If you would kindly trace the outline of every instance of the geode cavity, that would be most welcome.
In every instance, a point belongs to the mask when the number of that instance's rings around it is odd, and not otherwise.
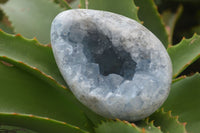
[[[54,55],[59,68],[63,76],[71,90],[78,99],[78,100],[97,113],[105,117],[112,118],[117,118],[130,121],[138,120],[147,117],[160,107],[167,97],[168,95],[171,82],[172,72],[172,68],[170,59],[165,49],[160,41],[147,29],[136,21],[123,16],[108,12],[83,9],[77,9],[65,11],[56,16],[52,24],[51,33],[51,39]]]

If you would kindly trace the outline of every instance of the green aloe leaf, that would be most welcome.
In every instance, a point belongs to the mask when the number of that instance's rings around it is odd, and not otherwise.
[[[7,113],[11,113],[30,114],[45,117],[65,122],[74,125],[78,126],[83,129],[90,129],[87,127],[91,126],[84,114],[77,105],[76,102],[78,102],[69,90],[65,90],[61,88],[55,88],[50,85],[42,80],[27,72],[18,68],[12,64],[2,61],[0,63],[0,106],[0,112]]]
[[[173,117],[170,112],[164,112],[164,110],[163,109],[156,111],[156,112],[144,121],[145,120],[138,121],[136,122],[137,126],[133,123],[130,123],[126,121],[121,121],[119,120],[115,121],[111,121],[103,122],[95,129],[96,133],[185,133],[187,132],[185,128],[185,123],[181,123],[179,122],[177,117]],[[151,120],[150,122],[148,121]],[[155,124],[156,126],[153,125]],[[156,127],[157,126],[159,127]]]
[[[128,121],[122,121],[118,120],[116,121],[112,121],[102,122],[101,125],[100,123],[96,129],[95,128],[96,133],[137,133],[187,133],[185,126],[185,123],[181,123],[178,121],[178,117],[176,117],[172,116],[170,111],[165,113],[163,109],[160,110],[158,110],[148,118],[146,118],[146,120],[137,121],[136,124],[127,122]]]
[[[25,132],[32,133],[38,133],[29,129],[24,128],[15,126],[4,125],[0,125],[0,132],[5,133],[6,132],[7,133],[12,132],[10,133],[14,132],[17,133],[15,132],[20,133],[25,133],[23,132],[27,133]]]
[[[35,39],[31,40],[23,38],[22,36],[18,34],[19,35],[13,36],[15,35],[10,35],[1,31],[0,32],[0,50],[1,48],[0,55],[0,59],[9,63],[13,64],[17,67],[27,72],[36,76],[44,81],[48,84],[58,89],[69,91],[66,87],[66,86],[65,82],[60,74],[60,73],[55,62],[51,48],[47,45],[42,45],[36,40]],[[86,107],[81,104],[74,98],[74,103],[78,104],[78,105],[87,115],[95,124],[98,124],[103,118],[91,111]],[[71,92],[70,95],[72,95]]]
[[[122,0],[124,1],[120,0],[81,0],[81,8],[85,8],[92,9],[108,11],[123,15],[127,17],[131,18],[137,21],[139,21],[137,14],[138,10],[138,9],[135,5],[133,0]]]
[[[183,40],[178,44],[174,46],[169,47],[167,50],[171,58],[173,66],[173,75],[174,79],[176,77],[191,64],[195,61],[200,57],[200,36],[195,34],[192,38],[188,39],[183,38]]]
[[[139,13],[138,11],[139,19],[145,23],[142,24],[146,27],[158,37],[166,48],[167,48],[168,44],[168,36],[164,26],[164,24],[161,18],[159,12],[158,14],[157,8],[153,0],[134,0],[136,5],[139,7]]]
[[[141,127],[141,128],[132,123],[126,122],[128,121],[122,121],[119,120],[115,121],[109,121],[101,123],[97,128],[95,128],[96,133],[162,133],[159,128],[154,127],[154,125],[152,123],[147,125],[142,125],[145,127]],[[148,129],[145,129],[146,128]]]
[[[10,61],[3,57],[5,57],[5,56],[19,62],[22,62],[26,64],[36,70],[39,69],[40,72],[41,70],[41,76],[43,74],[48,76],[50,79],[51,77],[56,80],[59,84],[66,85],[59,71],[55,61],[51,47],[50,47],[47,45],[42,45],[36,40],[35,39],[31,40],[23,38],[21,35],[17,34],[16,36],[10,35],[2,31],[0,31],[0,49],[1,49],[0,53],[0,57],[1,59],[6,61],[8,62]]]
[[[171,115],[171,111],[165,112],[164,113],[164,109],[160,109],[162,110],[159,110],[152,114],[149,118],[150,120],[154,120],[154,123],[155,125],[160,127],[163,133],[187,133],[186,129],[185,128],[185,123],[181,123],[178,121],[178,117],[173,116]]]
[[[181,78],[183,79],[177,81],[172,84],[171,91],[168,98],[164,104],[163,107],[167,110],[172,110],[172,115],[178,115],[181,122],[187,122],[186,128],[188,131],[189,132],[193,133],[197,133],[199,132],[200,122],[200,114],[199,116],[200,108],[199,104],[200,102],[200,73],[199,75],[198,73],[190,77]]]
[[[165,27],[168,33],[169,37],[169,45],[172,45],[173,39],[173,35],[175,26],[177,22],[183,11],[183,7],[184,6],[180,5],[175,13],[174,14],[171,10],[167,10],[162,13],[162,17],[166,26]]]
[[[58,5],[49,0],[10,0],[4,4],[0,5],[0,6],[4,12],[9,18],[14,28],[16,33],[19,33],[28,38],[30,38],[37,37],[40,42],[45,43],[50,43],[50,29],[51,23],[54,18],[59,12],[63,11],[63,9]]]
[[[36,132],[45,133],[51,132],[56,133],[88,133],[88,132],[81,129],[79,127],[73,126],[64,122],[62,122],[55,120],[47,118],[30,115],[19,114],[15,113],[0,113],[0,118],[1,124],[8,125],[16,126],[20,129],[21,127],[22,129],[25,128],[29,130],[35,131],[34,133]],[[8,133],[12,133],[15,131],[8,131]],[[7,133],[6,131],[2,131],[3,133]],[[21,132],[19,130],[15,132]],[[26,130],[25,130],[26,132],[31,132]],[[1,133],[1,129],[0,127],[0,131]],[[4,128],[6,128],[6,127],[5,125]],[[7,128],[11,128],[9,127],[7,127]]]

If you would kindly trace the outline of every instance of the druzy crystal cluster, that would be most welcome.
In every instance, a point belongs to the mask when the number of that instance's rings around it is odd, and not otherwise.
[[[65,11],[56,16],[52,24],[51,37],[52,46],[56,61],[61,72],[68,85],[73,93],[78,99],[82,103],[95,112],[107,118],[117,118],[130,121],[138,120],[146,117],[151,114],[162,105],[168,95],[171,82],[172,72],[172,68],[170,59],[165,49],[160,41],[147,29],[136,21],[120,15],[108,12],[84,9],[76,9]]]

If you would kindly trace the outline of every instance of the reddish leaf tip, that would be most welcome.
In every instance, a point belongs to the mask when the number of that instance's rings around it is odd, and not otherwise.
[[[75,127],[77,129],[81,129],[79,127]]]
[[[129,122],[124,120],[122,121],[126,124],[129,124]]]
[[[153,125],[155,120],[153,120],[149,123]]]
[[[116,121],[122,121],[120,119],[116,118]]]
[[[67,89],[67,87],[63,85],[60,86],[64,89]]]
[[[164,108],[161,108],[161,112],[164,112]]]
[[[17,37],[21,37],[21,34],[17,33],[19,34],[14,35]]]
[[[29,115],[29,117],[34,117],[34,115]]]
[[[182,123],[185,127],[187,124],[187,122]]]
[[[193,61],[189,61],[185,66],[187,66],[191,64],[192,62]]]
[[[131,126],[135,128],[137,126],[133,123],[131,123]]]
[[[12,113],[12,115],[18,115],[18,113]]]
[[[171,111],[172,113],[171,109],[169,112],[168,110],[168,115],[171,117],[172,116]]]
[[[170,48],[174,45],[170,44],[169,43],[168,48]]]
[[[142,128],[142,133],[145,133],[146,132],[145,128]]]
[[[175,120],[176,118],[178,121],[179,117],[180,116],[175,116]]]

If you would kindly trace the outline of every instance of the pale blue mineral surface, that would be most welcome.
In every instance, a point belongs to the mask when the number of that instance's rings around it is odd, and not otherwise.
[[[170,59],[163,45],[156,36],[143,26],[137,22],[129,18],[109,12],[83,9],[75,9],[71,10],[65,11],[57,15],[52,24],[51,33],[51,38],[52,46],[56,61],[63,76],[73,93],[78,99],[82,103],[95,112],[107,118],[118,118],[123,120],[134,121],[147,117],[160,107],[166,99],[169,93],[172,74],[172,67]]]

